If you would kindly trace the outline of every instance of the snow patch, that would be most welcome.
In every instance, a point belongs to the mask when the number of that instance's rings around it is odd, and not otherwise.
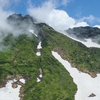
[[[41,78],[44,76],[41,74],[38,76]]]
[[[100,48],[100,45],[92,41],[91,38],[85,39],[87,41],[85,42],[72,37],[67,34],[63,32],[63,34],[74,40],[83,44],[87,47],[90,48],[91,47]]]
[[[92,42],[92,40],[90,38],[85,40],[87,41],[82,44],[84,44],[88,47],[93,47],[100,48],[100,45],[94,42]]]
[[[37,46],[37,49],[42,49],[41,42],[41,40]]]
[[[19,93],[20,95],[20,90],[21,86],[19,84],[17,88],[13,88],[12,86],[13,80],[9,80],[11,81],[8,81],[5,87],[1,88],[0,89],[0,100],[20,100]]]
[[[26,79],[20,79],[19,81],[24,84],[26,83],[25,80]]]
[[[40,82],[41,81],[37,76],[37,82]]]
[[[100,73],[99,75],[98,73],[96,78],[92,78],[89,74],[78,71],[77,69],[72,67],[70,63],[67,61],[62,59],[60,55],[56,52],[52,51],[52,55],[63,65],[70,74],[72,76],[73,80],[77,86],[77,90],[78,89],[76,94],[75,95],[75,100],[100,100]],[[88,96],[92,93],[96,95],[95,97],[90,97]]]
[[[34,30],[30,29],[29,32],[33,34],[37,37],[38,37],[36,33],[35,34]]]
[[[41,56],[41,52],[37,52],[36,54],[37,56]]]
[[[36,54],[37,56],[41,56],[40,48],[41,49],[42,49],[41,42],[42,41],[40,41],[37,46],[37,50],[38,50]]]
[[[13,82],[17,82],[17,80],[15,79],[13,79]]]

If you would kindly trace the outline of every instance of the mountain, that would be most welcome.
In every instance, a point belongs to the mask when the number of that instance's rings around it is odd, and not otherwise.
[[[69,35],[73,37],[77,37],[75,38],[85,41],[85,39],[91,38],[93,42],[95,42],[99,44],[100,44],[100,29],[96,27],[93,27],[88,26],[84,27],[80,27],[70,28],[67,30],[66,31],[68,34]]]
[[[12,79],[19,79],[19,77],[23,77],[26,81],[25,85],[22,87],[21,92],[21,96],[20,94],[21,99],[26,100],[74,100],[74,96],[76,92],[77,88],[76,84],[73,81],[73,80],[68,71],[66,71],[62,64],[55,59],[51,52],[52,51],[56,51],[60,54],[63,59],[67,59],[71,64],[73,67],[77,67],[78,70],[88,73],[93,77],[95,77],[97,73],[100,73],[100,49],[98,48],[88,48],[79,42],[75,41],[64,35],[63,34],[56,31],[51,27],[44,23],[36,23],[36,20],[34,19],[30,16],[29,15],[23,16],[20,14],[12,14],[14,15],[10,15],[7,19],[7,22],[12,29],[8,32],[4,30],[0,31],[2,35],[4,35],[5,36],[0,43],[1,46],[1,44],[6,48],[1,49],[0,54],[0,81],[1,85],[0,86],[4,85],[7,80]],[[41,74],[44,76],[39,76]],[[95,30],[96,32],[96,27]],[[98,28],[97,31],[99,30]]]

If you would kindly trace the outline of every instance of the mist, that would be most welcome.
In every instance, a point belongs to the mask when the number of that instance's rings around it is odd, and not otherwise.
[[[14,36],[18,36],[22,34],[25,34],[29,36],[30,35],[31,35],[29,31],[30,29],[35,31],[36,35],[38,32],[38,31],[35,24],[35,20],[30,16],[29,15],[23,16],[20,14],[12,14],[14,15],[10,15],[7,19],[7,21],[10,26],[11,28],[12,26],[12,30],[10,30],[11,32]]]
[[[31,34],[30,30],[34,30],[35,34],[38,34],[38,28],[37,30],[35,23],[34,25],[34,21],[33,18],[28,15],[24,16],[23,16],[20,14],[11,14],[14,12],[6,12],[1,9],[0,10],[0,16],[1,14],[0,19],[0,51],[4,50],[5,49],[9,48],[9,46],[5,46],[3,43],[3,40],[6,36],[11,35],[14,37],[18,37],[20,35],[25,34],[29,36],[30,38],[32,36],[32,32]]]
[[[100,29],[96,27],[91,27],[88,26],[84,27],[78,27],[70,28],[64,32],[65,34],[66,35],[72,39],[76,41],[80,42],[86,46],[87,47],[93,47],[100,48]]]

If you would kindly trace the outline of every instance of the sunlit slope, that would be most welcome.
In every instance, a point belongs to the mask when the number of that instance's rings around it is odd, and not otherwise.
[[[98,48],[88,48],[82,44],[73,40],[66,36],[62,34],[57,32],[47,25],[43,23],[39,24],[35,24],[35,28],[39,29],[38,30],[38,34],[34,35],[36,31],[32,35],[33,29],[31,33],[29,32],[32,27],[32,26],[27,29],[26,30],[25,35],[24,32],[16,36],[12,33],[14,32],[8,34],[3,40],[1,43],[2,43],[5,48],[1,51],[0,52],[0,83],[1,83],[5,80],[7,76],[14,76],[14,77],[18,76],[22,76],[26,79],[26,83],[22,90],[24,94],[24,100],[70,100],[74,100],[74,96],[76,91],[76,86],[73,82],[73,80],[70,75],[60,63],[52,56],[51,51],[53,50],[58,52],[63,58],[68,60],[72,65],[73,67],[77,67],[78,69],[82,71],[87,72],[93,76],[97,74],[96,73],[100,72],[100,49]],[[37,48],[37,44],[41,41],[42,48],[40,49],[41,55],[37,57],[36,53],[38,52]],[[37,83],[37,77],[40,72],[40,68],[42,71],[43,77],[41,81]],[[17,25],[17,29],[18,29],[21,30],[20,29]],[[23,29],[17,33],[22,32]]]
[[[24,100],[65,100],[74,100],[74,95],[76,91],[76,86],[73,82],[72,78],[62,65],[53,57],[51,53],[51,50],[52,44],[51,47],[46,44],[47,41],[48,43],[48,40],[45,40],[44,36],[41,35],[45,35],[46,32],[47,33],[41,25],[37,25],[40,29],[41,30],[39,34],[40,34],[39,39],[40,37],[42,44],[41,42],[42,47],[41,52],[41,56],[38,56],[36,55],[38,42],[39,42],[38,38],[33,35],[29,36],[22,34],[16,37],[11,34],[4,38],[2,42],[5,47],[7,46],[7,49],[5,49],[2,51],[0,51],[0,77],[1,75],[0,80],[1,83],[5,80],[7,76],[14,76],[14,77],[18,76],[22,76],[26,79],[26,83],[22,90],[24,94]],[[41,68],[43,72],[43,77],[41,81],[42,82],[37,82],[37,80],[36,79],[39,73],[39,69]],[[48,28],[50,28],[44,24],[42,25]],[[45,33],[41,34],[43,33],[41,31],[45,32]],[[48,39],[50,38],[48,37],[47,37]]]
[[[50,27],[44,26],[43,25],[43,29],[45,29],[40,32],[44,31],[45,32],[42,32],[46,34],[43,34],[44,40],[43,39],[44,43],[43,41],[44,44],[42,45],[45,45],[54,50],[58,51],[63,58],[69,60],[73,66],[78,68],[79,70],[87,72],[94,76],[95,73],[99,73],[100,71],[100,49],[98,48],[88,48],[84,45],[81,43],[71,39],[64,35],[54,31],[55,30],[48,28]]]

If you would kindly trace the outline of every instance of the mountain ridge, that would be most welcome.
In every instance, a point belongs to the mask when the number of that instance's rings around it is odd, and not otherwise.
[[[16,22],[15,20],[15,25],[10,25],[14,28],[15,32],[17,30],[19,31],[14,33],[19,33],[17,36],[13,36],[14,32],[12,32],[6,36],[1,43],[5,46],[9,46],[10,44],[10,47],[4,51],[0,51],[0,72],[1,79],[0,77],[0,82],[1,84],[3,80],[4,81],[7,76],[14,76],[15,78],[18,76],[24,76],[28,78],[25,85],[22,90],[22,92],[24,95],[23,100],[58,100],[74,100],[74,96],[76,92],[77,88],[73,80],[68,71],[66,71],[62,64],[57,61],[53,56],[50,51],[56,51],[60,54],[62,58],[66,59],[75,67],[79,70],[85,72],[89,73],[91,76],[95,77],[97,73],[100,73],[100,67],[99,69],[100,62],[100,58],[99,60],[100,54],[100,49],[98,48],[88,48],[82,44],[73,40],[66,36],[56,31],[51,27],[44,23],[36,23],[32,22],[30,25],[26,23],[26,26],[21,26],[24,25],[21,21],[17,22],[21,25],[16,26]],[[43,71],[43,77],[41,82],[37,83],[36,79],[39,73],[39,72],[40,67]],[[41,55],[42,56],[37,56],[36,54],[37,50],[37,46],[40,41],[41,41],[42,49],[40,49]],[[33,31],[39,36],[37,37],[29,31],[29,29],[33,30]],[[20,15],[19,15],[19,16],[23,17]]]
[[[83,41],[85,41],[85,39],[91,38],[92,41],[97,43],[100,44],[100,29],[96,27],[93,27],[87,26],[85,27],[80,27],[70,28],[67,30],[66,31],[68,34],[69,35]]]

